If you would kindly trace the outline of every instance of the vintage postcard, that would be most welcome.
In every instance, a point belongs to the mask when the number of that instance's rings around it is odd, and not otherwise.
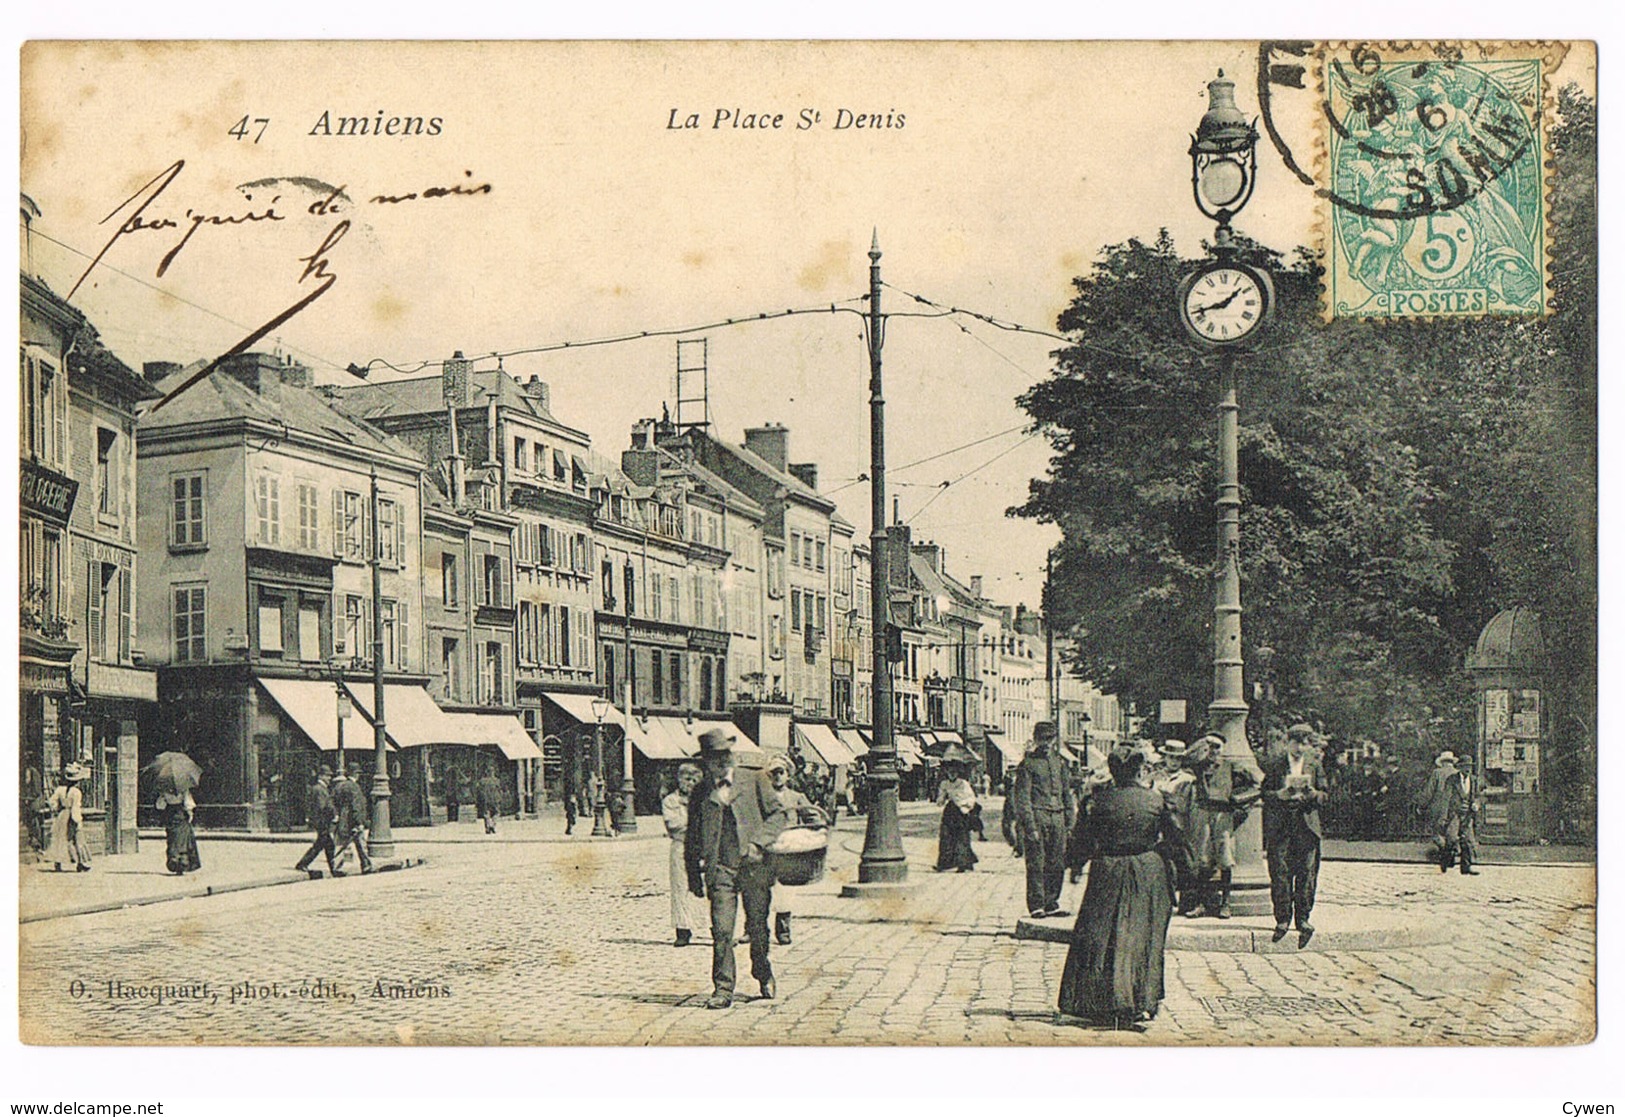
[[[21,51],[19,494],[19,1034],[37,1045],[1547,1046],[1588,1044],[1597,1032],[1597,48],[1589,41],[1281,42],[29,42]]]

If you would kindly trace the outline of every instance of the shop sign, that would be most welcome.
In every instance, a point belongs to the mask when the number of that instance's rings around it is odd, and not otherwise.
[[[20,664],[20,679],[21,689],[28,692],[55,695],[66,695],[68,691],[68,678],[66,668],[60,664],[54,665],[24,660]]]
[[[77,493],[78,482],[69,477],[27,460],[20,462],[20,502],[23,509],[33,512],[62,526],[68,523]]]

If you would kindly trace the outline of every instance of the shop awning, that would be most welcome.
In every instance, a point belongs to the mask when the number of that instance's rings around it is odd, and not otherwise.
[[[594,695],[571,692],[544,692],[544,696],[553,702],[579,723],[588,726],[596,724],[596,718],[593,708]],[[618,712],[612,710],[605,714],[605,724],[620,724]]]
[[[753,762],[765,761],[766,753],[744,730],[728,722],[715,722],[705,723],[695,722],[696,740],[698,735],[713,727],[720,727],[734,737],[733,753],[737,756],[743,757]]]
[[[860,758],[869,751],[869,747],[858,730],[851,728],[838,729],[837,736],[853,755],[855,759]]]
[[[517,717],[510,715],[498,715],[463,713],[446,715],[459,729],[465,743],[496,746],[508,760],[538,760],[543,755]]]
[[[898,761],[903,768],[910,768],[918,766],[924,763],[924,757],[918,739],[914,736],[909,734],[897,733],[895,737]]]
[[[819,762],[830,768],[851,764],[856,759],[829,727],[818,723],[798,724],[794,727],[798,743]]]
[[[956,731],[950,729],[948,730],[935,730],[933,733],[937,743],[942,745],[953,744],[965,744],[960,734]]]
[[[1019,764],[1024,758],[1024,749],[1021,744],[1009,738],[1007,734],[990,732],[987,736],[988,743],[998,750],[1007,764],[1012,765]]]
[[[1058,743],[1057,747],[1058,751],[1063,758],[1074,763],[1082,763],[1082,758],[1076,750],[1071,746],[1065,743]]]
[[[384,689],[384,718],[388,737],[399,747],[408,748],[434,744],[468,744],[479,743],[466,740],[463,727],[443,712],[423,687],[387,683]],[[373,719],[373,688],[367,685],[347,682],[346,689],[351,695],[357,708],[370,723]]]
[[[259,682],[288,717],[324,752],[335,752],[338,747],[337,723],[338,707],[338,693],[335,683],[310,680],[259,678]],[[362,751],[372,745],[372,736],[370,732],[348,734],[348,751]]]
[[[651,732],[657,732],[681,752],[685,758],[697,756],[700,748],[697,735],[690,731],[684,720],[672,717],[654,716],[646,719],[647,726]],[[695,728],[702,732],[703,728],[696,724]]]
[[[664,731],[657,723],[658,719],[628,719],[623,718],[617,709],[605,718],[606,724],[616,724],[624,728],[634,747],[646,757],[652,760],[687,760],[688,754],[682,746],[668,731]]]

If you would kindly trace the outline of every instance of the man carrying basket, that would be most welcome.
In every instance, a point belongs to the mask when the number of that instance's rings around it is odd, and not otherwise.
[[[735,931],[740,901],[744,904],[753,978],[758,982],[763,1000],[776,997],[776,984],[769,959],[770,935],[768,920],[776,874],[776,858],[771,849],[796,821],[796,812],[780,799],[768,770],[741,774],[736,782],[732,751],[733,737],[724,729],[710,729],[699,737],[705,778],[692,797],[684,854],[691,893],[709,899],[713,945],[713,993],[704,1004],[710,1009],[731,1007],[736,984]]]

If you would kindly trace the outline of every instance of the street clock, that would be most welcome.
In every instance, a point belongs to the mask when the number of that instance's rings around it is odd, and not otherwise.
[[[1266,273],[1249,265],[1227,260],[1219,260],[1203,265],[1184,280],[1179,289],[1179,315],[1186,329],[1198,343],[1212,347],[1226,347],[1241,344],[1255,337],[1273,310],[1274,296],[1273,287]]]

